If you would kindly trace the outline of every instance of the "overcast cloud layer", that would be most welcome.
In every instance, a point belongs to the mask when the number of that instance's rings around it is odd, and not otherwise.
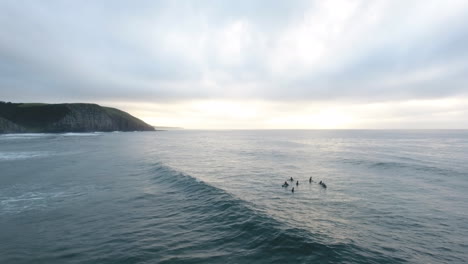
[[[265,101],[277,104],[292,102],[343,102],[355,105],[422,100],[444,100],[448,98],[464,101],[468,94],[468,0],[366,1],[137,1],[52,1],[0,0],[0,100],[17,101],[69,102],[78,101],[116,103],[142,103],[165,104],[195,100],[236,100]],[[462,116],[468,108],[459,103],[451,112],[455,111]],[[145,117],[158,121],[148,113]],[[462,118],[452,122],[467,121]]]

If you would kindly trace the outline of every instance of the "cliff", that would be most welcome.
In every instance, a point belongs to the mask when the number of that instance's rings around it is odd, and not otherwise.
[[[0,133],[50,133],[73,132],[89,132],[100,131],[104,132],[115,131],[152,131],[155,129],[141,120],[123,111],[114,108],[104,107],[94,104],[36,104],[8,103],[0,102]]]

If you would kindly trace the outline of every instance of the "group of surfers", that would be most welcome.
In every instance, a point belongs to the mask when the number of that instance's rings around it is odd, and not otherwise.
[[[324,188],[327,188],[327,185],[322,181],[320,181],[319,184],[320,185]],[[286,180],[282,186],[283,187],[288,187],[289,185],[289,184]],[[290,177],[289,181],[291,182],[295,182],[294,181],[293,177]],[[309,178],[309,183],[312,183],[313,182],[312,177]],[[297,180],[296,182],[296,186],[298,186],[299,185],[299,181]],[[291,192],[295,193],[294,192],[294,186],[291,190]]]

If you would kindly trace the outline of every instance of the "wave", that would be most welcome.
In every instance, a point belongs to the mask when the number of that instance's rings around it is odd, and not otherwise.
[[[0,134],[0,140],[6,140],[4,141],[13,140],[24,140],[37,139],[41,139],[49,137],[53,137],[60,136],[66,137],[93,136],[98,136],[103,134],[107,132],[68,132],[66,133],[28,133],[6,134]],[[113,133],[117,133],[115,132],[110,132]]]
[[[59,134],[59,135],[67,137],[72,136],[76,136],[78,137],[83,136],[87,137],[85,136],[98,136],[103,134],[105,132],[85,132],[81,133],[71,132],[67,132],[69,133],[65,133]]]
[[[341,162],[356,165],[362,165],[366,166],[370,168],[386,170],[406,169],[423,172],[428,172],[437,174],[445,176],[454,174],[461,175],[465,173],[452,169],[443,168],[429,165],[413,163],[406,162],[390,161],[380,161],[357,159],[342,159]]]
[[[4,141],[13,140],[21,140],[36,139],[40,139],[42,138],[51,136],[53,134],[43,133],[24,133],[22,134],[0,134],[0,140],[6,140]]]
[[[197,230],[204,229],[209,230],[211,239],[198,246],[213,252],[226,252],[225,257],[234,255],[229,249],[235,249],[237,258],[231,262],[248,263],[267,263],[276,262],[280,263],[293,262],[337,262],[368,263],[379,263],[388,261],[389,257],[359,247],[351,243],[326,243],[324,238],[317,234],[313,234],[306,230],[290,227],[255,209],[255,206],[246,201],[237,198],[226,192],[196,178],[160,163],[152,164],[151,174],[156,175],[152,178],[153,184],[162,185],[181,201],[182,208],[176,213],[189,215],[191,223]],[[178,252],[167,252],[175,257],[169,257],[161,263],[179,260],[183,254],[183,246],[178,245]],[[186,246],[193,252],[197,245],[190,244]],[[222,256],[213,256],[209,261],[216,261],[217,257],[222,261]],[[398,262],[405,262],[401,258]],[[208,261],[204,259],[199,261]]]
[[[36,158],[46,157],[52,155],[52,153],[47,151],[31,151],[27,152],[0,152],[0,161],[7,161],[22,160]]]

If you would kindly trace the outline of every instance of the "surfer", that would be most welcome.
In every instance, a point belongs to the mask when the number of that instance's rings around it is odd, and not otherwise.
[[[291,191],[293,194],[294,192],[294,186]]]
[[[327,188],[326,184],[323,182],[321,180],[319,184],[324,188]]]
[[[290,177],[290,180],[291,182],[294,181],[292,177]]]
[[[283,185],[281,186],[284,187],[288,187],[290,185],[285,181]]]
[[[312,177],[309,178],[309,183],[313,182],[312,181]]]
[[[297,181],[296,184],[297,187],[299,185],[299,181]]]

